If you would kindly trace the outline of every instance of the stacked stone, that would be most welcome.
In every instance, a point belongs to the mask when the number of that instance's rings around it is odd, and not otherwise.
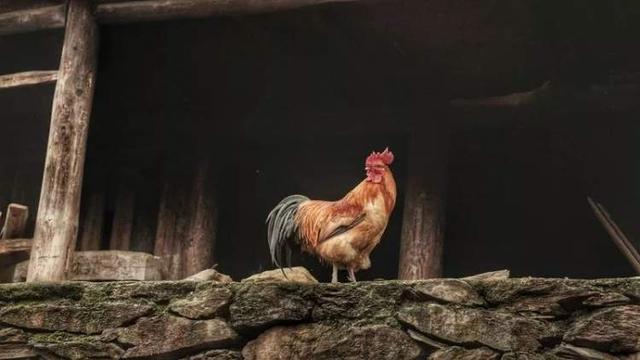
[[[0,284],[0,359],[42,358],[47,359],[182,359],[200,360],[263,359],[635,359],[640,358],[640,278],[601,280],[579,280],[523,278],[498,280],[470,280],[444,279],[412,282],[386,281],[351,284],[328,284],[269,282],[220,283],[187,281],[175,282],[65,283],[59,284]]]

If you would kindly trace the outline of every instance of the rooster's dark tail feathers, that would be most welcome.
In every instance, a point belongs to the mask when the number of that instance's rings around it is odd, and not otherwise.
[[[297,229],[296,217],[299,204],[310,199],[305,196],[301,195],[292,195],[283,199],[269,214],[266,221],[267,225],[267,236],[271,257],[274,264],[282,269],[283,251],[286,255],[286,263],[287,267],[291,267],[291,253],[290,240],[296,235]]]

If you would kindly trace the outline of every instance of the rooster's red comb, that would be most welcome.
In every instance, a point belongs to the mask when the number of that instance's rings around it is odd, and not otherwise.
[[[391,151],[390,152],[388,146],[384,151],[380,153],[376,152],[372,152],[367,158],[366,161],[366,165],[370,165],[381,162],[386,165],[390,165],[393,161],[394,160],[394,156],[392,152]]]

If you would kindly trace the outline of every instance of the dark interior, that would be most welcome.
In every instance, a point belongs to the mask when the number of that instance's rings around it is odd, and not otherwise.
[[[215,158],[220,219],[215,254],[219,270],[237,279],[271,267],[266,244],[264,220],[269,210],[285,195],[301,193],[313,198],[331,200],[341,197],[363,178],[363,160],[369,152],[389,146],[397,156],[392,168],[399,186],[398,203],[385,236],[372,256],[372,268],[359,274],[360,279],[395,278],[397,270],[408,135],[421,132],[421,122],[440,121],[449,127],[445,252],[445,276],[460,276],[507,267],[515,276],[592,277],[632,276],[633,271],[595,218],[585,199],[589,195],[602,202],[631,239],[640,237],[640,224],[635,219],[640,209],[640,175],[637,158],[639,143],[638,106],[593,105],[560,100],[540,106],[468,111],[448,106],[451,99],[484,97],[534,89],[548,80],[571,94],[607,82],[610,74],[639,72],[640,7],[632,1],[509,1],[481,2],[411,1],[374,5],[347,4],[250,17],[164,22],[102,27],[98,78],[87,153],[84,190],[89,192],[101,183],[109,201],[105,217],[109,220],[119,186],[135,188],[139,220],[134,227],[134,249],[152,252],[159,193],[166,177],[189,178],[198,159],[207,153]],[[0,155],[0,208],[11,202],[28,204],[35,218],[45,153],[53,85],[0,91],[0,127],[4,148]],[[60,30],[0,37],[0,74],[57,67],[63,35]],[[308,267],[320,280],[328,280],[331,272],[306,255],[293,260]],[[107,220],[103,237],[108,240],[110,229]]]

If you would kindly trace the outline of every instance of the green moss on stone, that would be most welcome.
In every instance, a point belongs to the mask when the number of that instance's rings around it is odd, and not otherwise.
[[[79,300],[83,295],[85,288],[84,283],[74,282],[66,282],[62,283],[26,283],[0,284],[0,301],[5,302],[38,301],[42,301],[58,299],[68,299]]]

